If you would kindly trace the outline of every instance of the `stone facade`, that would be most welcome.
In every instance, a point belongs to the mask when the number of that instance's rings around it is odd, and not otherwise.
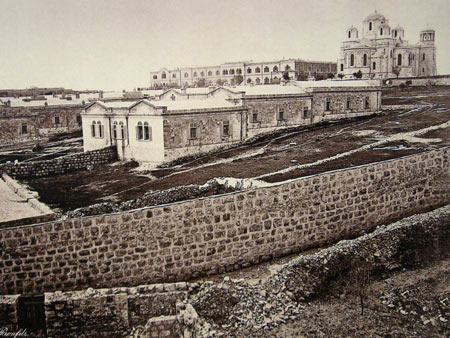
[[[449,147],[379,163],[297,179],[267,187],[190,201],[114,214],[76,219],[71,219],[17,228],[0,229],[1,258],[0,262],[1,294],[35,294],[55,290],[70,290],[94,287],[130,286],[153,282],[185,280],[203,275],[233,270],[266,260],[362,233],[382,224],[450,202],[449,180]]]
[[[175,86],[182,87],[196,86],[200,87],[216,85],[263,84],[278,84],[282,80],[285,73],[293,80],[304,80],[313,77],[318,79],[327,78],[331,75],[336,74],[337,66],[332,62],[308,61],[297,59],[257,62],[236,62],[226,63],[216,66],[206,66],[183,68],[178,68],[171,70],[164,68],[150,73],[150,86],[154,88]]]
[[[125,336],[132,327],[147,325],[150,333],[157,331],[161,333],[178,329],[174,323],[166,325],[165,321],[159,319],[171,316],[176,319],[176,303],[184,298],[187,292],[187,283],[175,283],[173,284],[162,284],[144,285],[133,288],[89,289],[84,291],[66,292],[51,292],[45,294],[45,311],[47,334],[52,337],[79,337],[83,335],[104,337],[119,336]],[[153,321],[148,325],[149,318]],[[166,337],[173,337],[172,334]]]
[[[404,29],[399,26],[391,29],[386,18],[382,15],[376,12],[367,17],[363,22],[362,36],[360,39],[358,30],[352,26],[346,32],[346,40],[342,43],[340,59],[338,61],[338,73],[343,75],[347,78],[352,78],[354,73],[361,71],[363,78],[394,78],[400,76],[406,77],[411,76],[415,77],[420,76],[432,76],[437,74],[436,63],[435,30],[428,28],[420,32],[420,41],[414,45],[409,44],[404,38]]]
[[[111,145],[117,145],[119,159],[132,159],[143,162],[163,163],[172,161],[182,157],[230,146],[260,134],[289,127],[299,126],[323,121],[355,117],[377,113],[381,108],[381,92],[379,88],[360,81],[319,81],[315,82],[293,81],[289,85],[255,86],[240,86],[233,88],[212,88],[200,93],[188,94],[184,91],[171,89],[161,94],[158,100],[143,100],[136,102],[97,102],[88,107],[83,115],[83,125],[84,151],[92,150]]]
[[[3,172],[15,178],[25,178],[49,176],[87,168],[88,167],[111,162],[117,159],[116,147],[108,147],[103,149],[87,152],[64,156],[54,159],[31,162],[9,163],[0,165],[0,172]]]
[[[30,107],[0,107],[0,145],[7,145],[32,140],[37,140],[52,134],[81,130],[81,119],[80,115],[83,109],[82,105],[68,107],[64,106]]]
[[[17,311],[19,295],[0,295],[0,336],[6,336],[6,332],[18,332],[18,316]]]

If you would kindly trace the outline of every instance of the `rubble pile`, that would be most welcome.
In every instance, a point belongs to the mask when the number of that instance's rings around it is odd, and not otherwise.
[[[67,213],[66,218],[76,218],[86,216],[98,215],[118,212],[130,210],[157,205],[159,205],[213,195],[234,191],[230,188],[225,188],[214,179],[212,179],[203,185],[189,185],[179,186],[165,190],[158,190],[145,193],[141,198],[120,202],[107,202],[90,205],[91,206],[76,209]]]

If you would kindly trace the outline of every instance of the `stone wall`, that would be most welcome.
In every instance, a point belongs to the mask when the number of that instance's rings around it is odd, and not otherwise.
[[[31,162],[9,163],[0,165],[0,173],[2,171],[10,176],[17,178],[21,178],[40,177],[66,173],[72,171],[86,168],[92,166],[107,163],[117,159],[117,152],[115,147],[108,147],[103,149],[70,155],[60,157],[55,159]]]
[[[6,145],[18,143],[30,140],[35,140],[45,136],[51,134],[81,130],[81,126],[79,117],[83,107],[81,105],[68,107],[61,106],[49,107],[0,107],[0,145]],[[24,123],[26,126],[26,131],[21,128]],[[55,117],[58,117],[59,123],[55,123]]]
[[[114,214],[55,222],[0,230],[0,273],[2,294],[35,294],[53,290],[70,290],[94,287],[130,286],[153,282],[185,280],[203,275],[233,270],[315,246],[360,234],[382,224],[445,204],[450,201],[449,148],[442,148],[437,150],[379,163],[292,180],[267,187],[190,201]]]
[[[9,296],[0,296],[0,336],[6,336],[5,332],[16,332],[18,329],[17,324],[18,326],[18,319],[17,312],[18,300],[20,295],[11,295]]]
[[[309,95],[297,96],[289,97],[280,97],[272,96],[253,98],[245,98],[245,104],[248,108],[247,121],[247,137],[252,137],[256,135],[285,127],[310,124],[311,110],[311,99]],[[283,119],[279,121],[279,111],[283,110]]]
[[[450,75],[439,75],[441,76],[419,77],[409,77],[393,78],[389,79],[389,84],[394,86],[398,86],[401,84],[406,84],[407,80],[408,81],[412,82],[408,85],[413,86],[426,86],[431,85],[446,86],[450,86]]]
[[[172,284],[162,284],[144,285],[133,288],[89,289],[85,291],[45,293],[45,310],[47,334],[52,337],[68,337],[93,336],[103,337],[124,336],[130,332],[132,328],[147,326],[149,332],[164,332],[168,330],[176,330],[177,326],[159,319],[171,316],[175,318],[177,302],[183,300],[188,290],[187,283],[174,283]],[[152,321],[149,326],[149,319]],[[155,337],[153,334],[148,336]],[[173,335],[166,336],[173,337]]]

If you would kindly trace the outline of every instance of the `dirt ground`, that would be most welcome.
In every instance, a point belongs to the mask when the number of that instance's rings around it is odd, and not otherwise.
[[[202,184],[214,177],[257,178],[270,182],[275,182],[298,177],[390,159],[421,152],[450,144],[450,135],[448,126],[423,133],[418,132],[423,128],[439,125],[450,121],[450,87],[416,87],[384,89],[382,105],[412,104],[419,105],[416,109],[387,110],[381,115],[352,122],[338,123],[291,132],[271,139],[265,138],[251,145],[244,145],[230,150],[207,156],[170,168],[136,171],[130,171],[130,164],[105,165],[92,170],[46,178],[28,180],[25,182],[40,194],[42,202],[65,211],[105,201],[123,201],[140,197],[144,192],[166,189],[179,185],[194,184]],[[418,131],[416,136],[410,133]]]
[[[290,320],[285,324],[264,333],[263,335],[253,332],[245,335],[249,337],[384,337],[449,337],[450,327],[450,260],[446,259],[421,269],[395,272],[370,283],[367,289],[367,297],[364,302],[365,312],[361,314],[360,297],[350,290],[344,293],[333,292],[328,296],[305,305],[305,311],[297,318]]]

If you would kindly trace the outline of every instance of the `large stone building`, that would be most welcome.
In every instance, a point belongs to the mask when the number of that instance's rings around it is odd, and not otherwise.
[[[340,58],[338,61],[338,74],[342,74],[347,78],[353,78],[355,73],[361,72],[363,78],[378,78],[403,77],[430,76],[436,75],[436,60],[435,33],[434,29],[428,28],[420,32],[420,41],[415,44],[409,44],[404,38],[405,34],[404,30],[400,25],[392,29],[387,19],[382,15],[376,12],[364,19],[361,35],[357,28],[351,26],[346,32],[346,39],[342,44]]]
[[[198,88],[197,92],[189,94],[184,90],[169,89],[153,100],[144,99],[133,102],[128,101],[124,102],[114,101],[106,102],[98,101],[88,106],[82,115],[84,151],[99,149],[117,144],[119,159],[133,159],[144,162],[160,163],[170,161],[180,157],[210,150],[240,142],[256,135],[284,128],[311,124],[327,120],[334,120],[372,114],[380,110],[381,100],[380,88],[367,85],[364,81],[319,81],[315,82],[297,81],[289,85],[241,86],[230,88]]]
[[[282,60],[265,62],[236,62],[226,63],[216,66],[207,66],[183,68],[178,68],[171,70],[166,68],[150,73],[150,84],[151,88],[176,86],[181,87],[196,86],[200,87],[214,85],[264,84],[278,84],[283,78],[284,74],[288,75],[290,79],[299,80],[305,80],[309,77],[313,77],[317,79],[322,79],[330,77],[336,73],[337,67],[336,63],[315,61],[307,61],[295,59]]]

